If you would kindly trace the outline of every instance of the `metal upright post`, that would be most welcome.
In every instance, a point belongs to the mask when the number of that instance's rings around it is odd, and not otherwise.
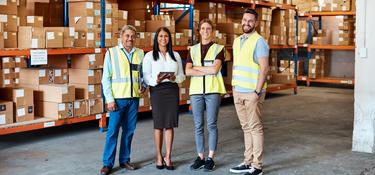
[[[160,15],[160,1],[158,0],[156,1],[156,5],[154,7],[154,15]]]
[[[298,72],[297,67],[298,69],[298,65],[297,63],[299,58],[298,55],[298,22],[299,18],[298,15],[298,11],[296,11],[296,17],[295,15],[296,25],[296,46],[295,51],[293,56],[295,64],[295,74],[296,78],[298,76]]]
[[[194,8],[193,4],[190,4],[189,7],[189,12],[190,10],[189,15],[189,28],[191,29],[192,33],[192,44],[194,44]]]
[[[106,5],[105,0],[101,0],[101,26],[102,24],[101,29],[101,48],[105,48],[105,26],[106,22],[105,24],[106,9]]]
[[[68,4],[67,0],[64,0],[63,3],[63,23],[64,27],[68,27],[69,25],[68,9]]]

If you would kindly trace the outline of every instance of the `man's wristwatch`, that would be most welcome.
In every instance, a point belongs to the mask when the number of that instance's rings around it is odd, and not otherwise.
[[[259,98],[261,96],[261,92],[259,92],[256,90],[254,90],[254,94],[255,92]]]

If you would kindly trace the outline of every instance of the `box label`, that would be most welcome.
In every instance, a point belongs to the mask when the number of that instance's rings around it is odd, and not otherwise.
[[[112,34],[110,32],[106,32],[105,34],[105,38],[108,39],[112,39]]]
[[[54,73],[56,77],[60,77],[62,74],[61,69],[56,69],[54,72]]]
[[[0,15],[0,22],[4,22],[4,23],[8,22],[8,16],[6,15]]]
[[[75,101],[74,103],[74,107],[75,109],[79,109],[80,107],[80,102],[79,101]]]
[[[101,12],[100,10],[94,10],[94,15],[96,16],[100,16]]]
[[[87,17],[87,23],[89,24],[93,24],[94,22],[94,18],[92,17]]]
[[[88,54],[89,60],[89,62],[95,62],[96,61],[95,54],[90,54],[89,56]]]
[[[140,98],[139,101],[139,106],[144,106],[144,98]]]
[[[51,127],[55,126],[55,122],[45,122],[44,124],[44,128]]]
[[[95,116],[96,119],[101,119],[102,117],[102,115],[100,114],[96,114],[96,118]]]
[[[34,23],[34,16],[27,16],[27,23]]]
[[[38,39],[32,39],[31,42],[31,48],[38,48]]]
[[[88,76],[94,76],[94,70],[88,70]]]
[[[3,69],[3,73],[5,74],[9,74],[10,73],[10,69]]]
[[[86,4],[86,8],[89,9],[93,9],[93,3],[91,2],[87,2]]]
[[[68,94],[68,87],[66,86],[64,87],[62,87],[61,92],[62,90],[62,94]]]
[[[46,75],[46,71],[44,69],[40,69],[42,70],[39,70],[39,77],[45,77]]]
[[[9,62],[9,57],[3,57],[2,59],[3,63],[9,63],[10,61]]]
[[[69,27],[69,36],[74,37],[75,35],[75,28],[73,27]]]
[[[15,79],[15,84],[19,84],[19,79]]]
[[[47,40],[54,40],[55,38],[54,32],[47,32]]]
[[[107,18],[105,19],[106,25],[111,25],[112,23],[112,18]]]
[[[16,73],[19,73],[20,72],[20,68],[18,67],[16,67],[15,70]]]
[[[58,111],[65,111],[65,103],[61,103],[59,104],[58,105]]]
[[[9,39],[8,38],[7,32],[4,32],[3,34],[3,38],[5,39]]]
[[[135,20],[135,26],[141,26],[140,21]]]
[[[145,38],[145,33],[143,32],[138,33],[140,34],[140,38],[143,39]]]
[[[20,117],[25,116],[26,112],[25,108],[19,108],[21,109],[17,109],[17,117]]]
[[[24,89],[17,89],[16,92],[16,98],[23,97],[24,97]]]
[[[7,0],[0,0],[0,5],[5,6],[7,5]]]
[[[5,114],[1,114],[3,115],[0,115],[0,125],[5,124],[6,124],[6,120],[5,116],[6,118]]]
[[[127,20],[128,16],[128,11],[124,11],[123,14],[123,19],[126,20]]]
[[[88,88],[89,92],[94,92],[95,88],[94,89],[94,85],[89,85]]]
[[[87,40],[94,40],[94,34],[92,33],[87,33]]]

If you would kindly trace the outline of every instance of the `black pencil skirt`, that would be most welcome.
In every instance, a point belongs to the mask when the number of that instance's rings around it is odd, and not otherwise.
[[[177,83],[167,82],[163,83],[161,83],[156,86],[152,87],[150,87],[150,91],[152,110],[153,119],[154,123],[154,129],[156,129],[173,128],[178,127],[178,121],[179,99],[179,88]]]

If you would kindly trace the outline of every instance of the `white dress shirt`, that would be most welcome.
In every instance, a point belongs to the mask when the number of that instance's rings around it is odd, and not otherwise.
[[[160,51],[159,54],[159,58],[156,62],[153,57],[153,51],[151,51],[147,53],[146,54],[143,60],[143,77],[146,84],[150,86],[156,86],[157,84],[157,77],[160,72],[174,72],[176,77],[177,78],[173,81],[168,79],[165,79],[161,82],[171,82],[180,83],[184,81],[185,80],[185,76],[183,72],[183,69],[180,55],[176,52],[173,52],[177,62],[173,60],[169,54],[169,53],[166,54],[166,58]]]

